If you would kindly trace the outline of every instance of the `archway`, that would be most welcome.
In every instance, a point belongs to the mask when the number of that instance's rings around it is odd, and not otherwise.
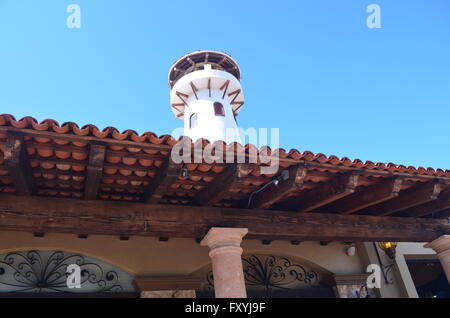
[[[247,293],[249,298],[275,298],[279,297],[298,298],[331,298],[335,297],[333,289],[330,285],[330,280],[332,273],[306,260],[294,259],[288,257],[262,254],[247,254],[242,257]],[[199,291],[197,291],[197,297],[202,298],[214,297],[214,285],[211,264],[196,272],[196,276],[203,276],[203,283]]]
[[[109,297],[133,297],[138,295],[132,283],[134,276],[110,264],[92,257],[59,250],[29,250],[27,251],[14,251],[0,255],[0,292],[2,297],[9,296],[17,296],[26,297],[39,296],[72,297],[91,295],[98,297],[103,295]],[[67,283],[73,280],[76,284]]]

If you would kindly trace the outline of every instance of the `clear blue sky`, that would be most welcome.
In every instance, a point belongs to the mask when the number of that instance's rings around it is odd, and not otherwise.
[[[182,124],[170,111],[167,73],[173,61],[186,53],[201,49],[224,50],[237,60],[241,66],[246,103],[239,116],[240,127],[280,127],[282,148],[294,148],[367,160],[450,169],[450,1],[446,0],[347,0],[269,1],[255,0],[225,1],[39,0],[0,0],[0,113],[10,113],[17,117],[29,115],[41,120],[51,118],[60,122],[73,121],[81,125],[91,123],[100,127],[115,126],[120,130],[133,129],[139,132],[152,131],[158,134],[167,134]],[[371,2],[381,6],[382,29],[369,29],[366,25],[366,8]],[[66,24],[66,8],[71,2],[81,6],[81,29],[67,29]]]

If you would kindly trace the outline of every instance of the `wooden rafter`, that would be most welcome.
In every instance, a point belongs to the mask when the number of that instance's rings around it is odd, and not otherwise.
[[[437,200],[433,200],[424,204],[419,205],[411,208],[407,210],[400,212],[403,215],[414,217],[420,217],[432,214],[432,215],[437,214],[442,211],[450,208],[450,193],[446,193],[441,195]]]
[[[103,143],[94,142],[90,144],[89,164],[88,162],[86,177],[85,192],[84,198],[87,200],[92,200],[96,199],[101,181],[103,172],[103,167],[106,150],[106,145]]]
[[[189,57],[187,57],[187,61],[193,66],[195,65],[195,62]]]
[[[435,218],[450,218],[450,208],[439,212],[434,215]]]
[[[224,171],[219,175],[204,189],[195,196],[194,201],[201,205],[213,205],[221,201],[227,193],[231,186],[236,183],[240,183],[244,177],[248,175],[252,170],[251,165],[247,164],[238,163],[236,164],[228,164]]]
[[[345,173],[338,176],[326,183],[308,191],[295,200],[295,209],[301,212],[309,212],[349,195],[353,193],[358,184],[359,173]]]
[[[391,178],[377,183],[371,186],[369,186],[335,202],[325,207],[321,210],[322,212],[337,211],[342,214],[350,214],[388,200],[397,197],[401,189],[402,183],[402,178]]]
[[[223,64],[226,60],[226,57],[225,56],[216,64],[221,65],[222,65],[222,62]]]
[[[177,181],[181,174],[182,165],[172,162],[170,158],[166,160],[160,168],[157,174],[153,179],[150,184],[145,191],[143,197],[143,201],[149,203],[155,203],[159,201],[167,191],[170,187],[173,184]]]
[[[14,132],[8,132],[4,153],[4,160],[10,177],[19,195],[31,195],[35,193],[35,185],[32,176],[30,163],[26,148],[26,144],[22,133]]]
[[[127,202],[113,202],[101,200],[85,200],[82,205],[78,199],[25,197],[18,201],[15,195],[2,194],[0,202],[0,230],[9,230],[33,232],[54,232],[93,235],[112,235],[197,238],[203,237],[212,226],[248,228],[247,239],[313,241],[377,241],[381,240],[415,242],[431,241],[444,234],[450,233],[450,226],[446,219],[436,219],[329,214],[315,213],[306,213],[266,210],[255,210],[173,205],[150,204]]]
[[[414,207],[415,206],[423,204],[433,200],[437,199],[444,185],[433,181],[420,185],[416,186],[410,189],[404,191],[399,197],[389,200],[365,210],[364,211],[365,214],[384,216],[393,214],[399,211]]]
[[[281,200],[302,187],[307,175],[307,168],[303,165],[298,166],[292,166],[289,170],[289,175],[287,180],[280,180],[277,185],[273,183],[254,195],[253,196],[250,205],[251,208],[262,209],[268,208],[277,202]]]

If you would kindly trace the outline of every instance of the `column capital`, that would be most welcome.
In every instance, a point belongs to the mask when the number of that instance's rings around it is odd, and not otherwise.
[[[443,235],[433,241],[424,245],[425,248],[430,248],[434,250],[437,254],[440,254],[448,250],[450,250],[450,235]]]
[[[212,250],[221,247],[229,247],[231,246],[236,247],[240,247],[241,242],[243,237],[248,233],[248,228],[232,228],[212,227],[208,232],[201,242],[201,246],[208,246]]]

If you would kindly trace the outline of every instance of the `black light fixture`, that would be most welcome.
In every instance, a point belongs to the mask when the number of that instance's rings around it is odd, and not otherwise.
[[[395,259],[396,254],[396,250],[397,242],[378,242],[378,246],[392,259]]]

